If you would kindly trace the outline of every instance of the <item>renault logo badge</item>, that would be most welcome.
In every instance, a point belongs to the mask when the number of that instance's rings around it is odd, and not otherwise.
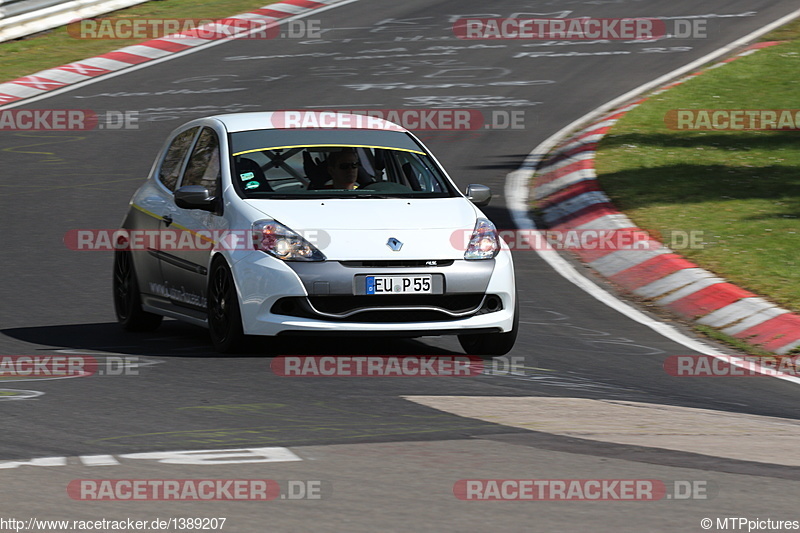
[[[386,244],[391,250],[396,251],[400,251],[403,245],[403,243],[397,239],[393,237],[388,240]]]

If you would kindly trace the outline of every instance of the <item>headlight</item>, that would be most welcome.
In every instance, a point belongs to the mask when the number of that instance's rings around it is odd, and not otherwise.
[[[475,260],[492,259],[500,252],[500,243],[498,234],[496,228],[492,222],[484,218],[478,218],[464,256],[465,260]]]
[[[279,259],[286,261],[325,261],[325,257],[320,251],[300,235],[287,227],[274,220],[262,220],[253,224],[252,238],[255,249],[263,251]]]

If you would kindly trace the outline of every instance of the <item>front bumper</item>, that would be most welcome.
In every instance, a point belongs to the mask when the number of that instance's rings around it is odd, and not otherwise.
[[[322,334],[386,334],[414,336],[486,332],[506,332],[512,329],[515,299],[513,265],[510,253],[504,250],[494,260],[478,261],[425,261],[420,264],[361,263],[355,262],[286,263],[259,252],[249,254],[233,265],[233,272],[240,298],[244,331],[248,335],[272,335],[297,333]],[[365,295],[363,281],[365,275],[415,275],[428,274],[434,276],[440,295]]]

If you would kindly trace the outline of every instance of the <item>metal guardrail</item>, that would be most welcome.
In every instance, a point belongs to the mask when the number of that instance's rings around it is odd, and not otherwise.
[[[16,39],[64,25],[74,21],[95,16],[143,3],[149,0],[0,0],[0,42]]]
[[[72,0],[0,0],[0,19],[7,18],[19,15],[30,13],[34,11],[51,7],[55,5],[68,3]]]

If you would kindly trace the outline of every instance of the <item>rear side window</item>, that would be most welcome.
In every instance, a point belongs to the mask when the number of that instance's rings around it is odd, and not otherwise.
[[[171,143],[166,153],[159,172],[159,181],[170,190],[174,191],[179,177],[182,164],[189,149],[191,148],[192,142],[199,127],[193,127],[179,134]]]
[[[214,192],[220,176],[220,164],[219,141],[215,132],[209,128],[204,128],[200,135],[189,160],[181,186],[194,185],[200,185],[206,188],[210,191]]]

